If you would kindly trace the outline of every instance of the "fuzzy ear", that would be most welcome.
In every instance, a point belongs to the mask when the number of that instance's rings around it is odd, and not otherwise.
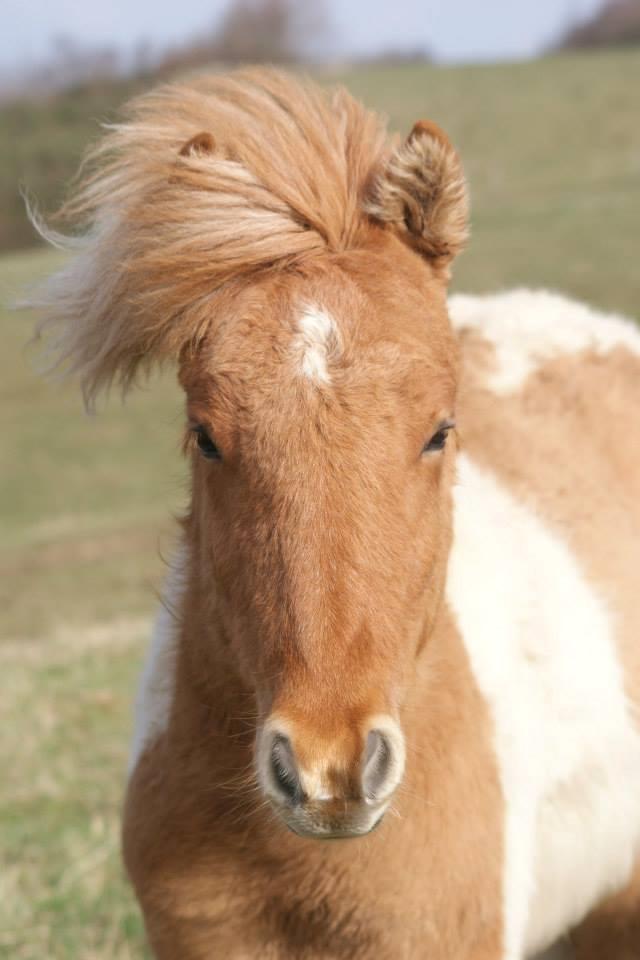
[[[182,157],[187,157],[195,155],[201,155],[212,154],[215,150],[215,141],[213,135],[207,132],[202,132],[190,138],[180,149],[179,154]]]
[[[408,138],[391,152],[385,167],[373,186],[372,194],[365,205],[366,212],[376,220],[392,226],[404,240],[430,259],[448,263],[462,250],[468,237],[468,199],[467,186],[459,156],[446,135],[434,122],[421,120],[415,124]]]

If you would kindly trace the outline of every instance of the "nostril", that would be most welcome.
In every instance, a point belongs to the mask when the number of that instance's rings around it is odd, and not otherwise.
[[[362,780],[363,792],[366,798],[372,800],[376,799],[382,790],[388,778],[392,764],[392,751],[391,746],[384,734],[377,730],[373,730],[368,733],[365,747]]]
[[[278,733],[273,740],[270,756],[270,766],[273,783],[279,794],[292,804],[299,804],[303,798],[303,793],[291,744],[288,737]]]

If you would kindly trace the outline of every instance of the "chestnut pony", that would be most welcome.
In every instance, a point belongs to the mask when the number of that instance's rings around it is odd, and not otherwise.
[[[343,91],[329,93],[275,72],[246,71],[162,88],[137,100],[90,157],[84,184],[68,209],[87,226],[67,266],[49,281],[38,300],[58,363],[81,380],[88,403],[113,382],[129,388],[144,367],[175,360],[186,399],[185,449],[192,471],[191,497],[140,689],[124,819],[124,854],[155,955],[163,960],[523,960],[563,939],[577,960],[636,960],[640,955],[640,439],[640,338],[633,325],[541,291],[446,299],[450,267],[467,236],[467,194],[460,159],[442,130],[421,120],[404,141],[387,139],[382,122]]]

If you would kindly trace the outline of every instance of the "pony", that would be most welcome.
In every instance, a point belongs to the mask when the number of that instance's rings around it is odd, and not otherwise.
[[[184,450],[191,466],[191,492],[140,686],[123,821],[123,857],[142,909],[150,945],[159,960],[427,960],[522,960],[563,940],[577,960],[630,960],[640,958],[640,431],[640,336],[632,323],[539,290],[447,298],[451,267],[469,233],[467,188],[460,157],[444,132],[431,121],[418,121],[405,139],[388,137],[382,121],[341,90],[330,92],[277,71],[247,70],[162,87],[136,100],[88,158],[82,185],[66,210],[82,224],[69,260],[36,297],[54,365],[79,379],[88,405],[111,384],[128,390],[149,368],[174,362],[186,402]]]

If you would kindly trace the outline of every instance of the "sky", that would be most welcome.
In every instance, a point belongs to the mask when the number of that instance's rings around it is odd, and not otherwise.
[[[527,58],[548,44],[569,22],[593,12],[602,0],[325,0],[334,30],[330,53],[336,59],[348,53],[367,54],[383,48],[427,48],[440,60],[451,62]],[[3,28],[0,32],[0,71],[20,70],[45,58],[56,36],[66,36],[83,45],[117,47],[126,54],[144,40],[159,48],[174,45],[213,26],[230,0],[102,0],[0,0]]]

